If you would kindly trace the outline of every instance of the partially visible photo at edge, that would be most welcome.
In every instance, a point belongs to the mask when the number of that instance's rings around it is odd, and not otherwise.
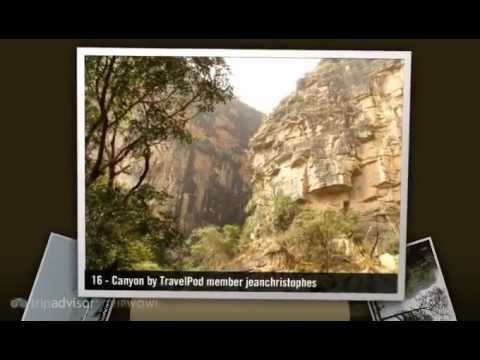
[[[77,241],[58,234],[52,233],[49,238],[31,291],[27,300],[20,298],[10,300],[10,308],[22,310],[22,321],[106,321],[110,318],[114,304],[114,299],[104,298],[99,299],[93,298],[79,298],[77,292],[77,268],[76,264],[77,252]]]
[[[160,298],[164,297],[356,300],[402,300],[404,291],[405,261],[411,52],[339,51],[289,51],[80,48],[77,52],[78,126],[78,279],[80,296]],[[202,282],[211,279],[221,280],[228,275],[235,286],[218,286],[219,282]],[[154,288],[144,281],[149,274],[156,279]],[[187,275],[192,278],[193,283],[178,282]]]
[[[378,321],[457,321],[456,316],[431,238],[427,238],[408,244],[407,249],[406,290],[406,296],[404,302],[369,302],[369,308],[373,320]]]

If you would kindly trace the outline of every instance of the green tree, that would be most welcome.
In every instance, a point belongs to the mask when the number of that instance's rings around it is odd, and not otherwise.
[[[223,226],[222,231],[222,232],[226,239],[231,245],[232,248],[235,247],[237,242],[238,242],[241,232],[240,226],[228,224]]]
[[[317,264],[319,268],[327,272],[331,270],[333,257],[335,254],[335,248],[333,244],[333,240],[343,236],[352,237],[358,222],[357,218],[353,215],[347,215],[331,210],[320,211],[312,209],[302,209],[296,216],[289,228],[281,238],[281,242],[299,259]]]
[[[244,224],[242,235],[243,240],[246,244],[250,239],[252,231],[256,237],[261,237],[270,236],[287,230],[300,209],[297,203],[289,197],[282,194],[274,195],[263,195],[249,201],[245,209],[248,216]]]
[[[158,263],[170,266],[166,250],[182,240],[177,228],[175,220],[171,214],[152,210],[160,208],[167,198],[167,194],[157,191],[145,183],[149,171],[153,148],[170,140],[190,142],[192,137],[187,128],[187,122],[199,113],[212,111],[217,103],[224,103],[232,99],[232,89],[228,81],[229,69],[222,58],[98,56],[87,56],[85,67],[85,130],[87,257],[87,268],[97,270],[106,269],[128,269],[151,268]],[[118,180],[121,175],[135,179],[130,186]]]
[[[273,199],[273,203],[272,226],[274,231],[279,232],[287,230],[290,225],[299,211],[299,207],[296,202],[289,197],[279,194],[281,195],[276,195]]]
[[[168,194],[155,191],[151,186],[144,184],[125,201],[127,189],[117,184],[110,188],[105,178],[100,178],[89,190],[86,197],[87,213],[87,230],[86,264],[88,269],[93,270],[109,269],[114,270],[130,270],[139,269],[142,265],[150,262],[164,264],[168,264],[167,249],[178,245],[182,238],[182,234],[178,231],[173,216],[166,212],[153,212],[152,205],[158,202],[162,203]]]
[[[152,147],[170,139],[190,141],[191,136],[186,128],[187,122],[200,112],[211,112],[217,103],[224,103],[232,99],[233,94],[228,79],[229,69],[222,58],[194,57],[170,57],[88,56],[86,60],[85,75],[86,73],[85,102],[86,119],[85,130],[86,165],[86,183],[88,187],[104,174],[108,180],[108,186],[112,187],[116,177],[123,173],[130,174],[137,159],[143,160],[144,165],[137,182],[131,189],[131,193],[142,184],[149,170]]]

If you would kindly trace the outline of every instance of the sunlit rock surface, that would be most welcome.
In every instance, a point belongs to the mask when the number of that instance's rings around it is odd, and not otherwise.
[[[250,142],[249,157],[253,172],[251,180],[252,192],[251,205],[260,202],[262,197],[280,193],[289,196],[307,206],[322,209],[328,208],[358,213],[369,228],[368,240],[378,242],[376,252],[383,253],[398,244],[398,235],[383,239],[382,233],[398,233],[400,202],[400,167],[403,95],[403,64],[401,60],[381,60],[341,59],[337,60],[322,60],[316,68],[297,83],[297,88],[277,106],[262,123]]]

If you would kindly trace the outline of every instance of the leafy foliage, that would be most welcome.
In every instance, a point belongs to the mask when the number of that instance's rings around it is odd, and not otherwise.
[[[399,237],[396,231],[391,230],[387,230],[382,234],[383,240],[386,244],[385,251],[386,252],[393,255],[398,255],[399,253]]]
[[[333,271],[340,268],[354,271],[363,265],[352,262],[346,252],[346,247],[355,245],[358,249],[362,248],[366,233],[369,229],[358,218],[355,214],[334,210],[322,210],[303,207],[289,197],[282,194],[278,194],[270,197],[264,195],[251,200],[247,208],[249,214],[242,229],[241,238],[241,250],[245,252],[251,242],[260,242],[266,238],[273,248],[286,253],[289,259],[294,258],[294,261],[289,261],[290,266],[294,266],[296,271]],[[346,268],[345,262],[349,263]]]
[[[246,211],[254,214],[246,219],[242,233],[242,239],[247,242],[252,231],[256,237],[263,237],[286,231],[299,211],[299,206],[290,197],[280,194],[271,196],[262,196],[248,203]]]
[[[282,195],[278,195],[274,197],[273,202],[272,224],[275,232],[279,232],[287,230],[290,225],[299,211],[299,207],[290,197]]]
[[[230,243],[234,247],[239,238],[241,231],[239,225],[234,225],[228,224],[223,226],[222,231],[223,234],[226,238],[228,243]]]
[[[173,217],[167,213],[154,214],[151,208],[152,203],[162,203],[168,196],[164,193],[158,192],[148,185],[143,185],[129,197],[125,197],[127,190],[123,187],[117,185],[112,188],[108,187],[104,178],[89,189],[86,199],[87,211],[86,216],[87,226],[86,238],[87,268],[91,270],[109,269],[114,270],[130,270],[137,269],[140,264],[147,262],[166,263],[165,251],[170,247],[174,246],[181,240],[182,236],[178,231]]]
[[[162,268],[158,263],[151,261],[144,261],[146,262],[137,263],[132,266],[132,270],[139,271],[158,271],[162,270]]]
[[[281,240],[291,253],[295,254],[297,259],[317,264],[324,271],[329,271],[332,264],[333,257],[337,255],[333,240],[343,236],[351,236],[357,223],[357,219],[355,216],[347,215],[331,210],[321,211],[310,209],[302,209],[294,219],[291,225],[281,238]]]
[[[250,200],[246,206],[245,210],[247,214],[251,214],[247,218],[243,227],[242,238],[246,241],[250,240],[250,235],[252,234],[257,237],[267,236],[273,233],[273,228],[271,214],[272,202],[272,198],[265,196],[260,196]]]
[[[229,101],[232,97],[232,89],[228,81],[228,68],[222,58],[194,57],[172,57],[88,56],[86,60],[85,70],[86,74],[86,118],[85,141],[87,157],[87,184],[91,184],[100,176],[107,174],[110,184],[121,173],[128,173],[131,169],[129,160],[144,159],[147,172],[151,147],[170,139],[175,139],[190,142],[191,136],[185,124],[199,112],[213,111],[215,104]]]
[[[85,138],[86,172],[86,222],[87,268],[93,270],[111,269],[116,270],[131,270],[169,268],[177,266],[174,249],[183,247],[183,238],[172,215],[158,210],[166,200],[167,194],[145,184],[154,147],[171,140],[190,143],[192,139],[186,124],[199,112],[211,112],[216,104],[228,102],[233,97],[232,88],[228,81],[229,68],[222,58],[194,57],[169,57],[87,56],[85,66]],[[136,183],[128,189],[118,178],[122,175],[129,176]]]
[[[186,261],[186,268],[196,270],[207,270],[218,269],[235,255],[240,234],[240,230],[238,226],[232,225],[226,225],[222,228],[213,226],[208,226],[194,230],[189,240],[190,254]]]

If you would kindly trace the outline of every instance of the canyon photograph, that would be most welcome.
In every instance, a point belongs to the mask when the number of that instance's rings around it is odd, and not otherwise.
[[[92,271],[199,271],[265,273],[297,273],[398,274],[400,265],[402,136],[404,127],[404,59],[352,58],[87,55],[85,59],[84,90],[85,269]]]
[[[374,301],[368,303],[369,308],[373,321],[456,321],[456,316],[439,262],[437,258],[431,237],[407,244],[406,292],[404,301],[400,302],[388,302]]]

